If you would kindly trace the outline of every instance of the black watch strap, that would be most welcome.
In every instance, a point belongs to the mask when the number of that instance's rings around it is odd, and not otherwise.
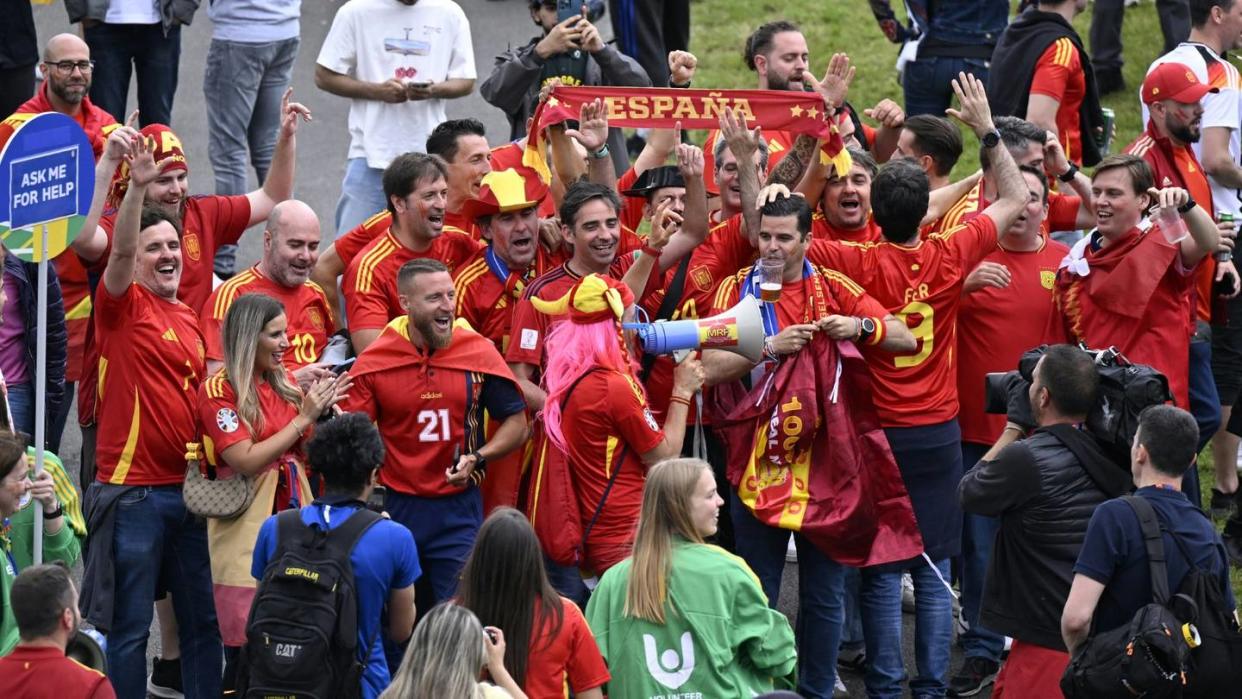
[[[1072,182],[1079,171],[1079,167],[1075,164],[1071,162],[1066,172],[1058,176],[1057,178],[1060,182],[1067,183]]]
[[[1197,206],[1197,202],[1192,198],[1188,199],[1187,203],[1181,206],[1177,207],[1178,212],[1182,214],[1188,213],[1191,210]]]
[[[1001,136],[1000,131],[994,128],[983,136],[981,140],[983,146],[989,149],[997,146],[1001,141]]]
[[[44,510],[43,514],[43,518],[47,520],[51,520],[62,516],[63,512],[63,504],[58,503],[55,510]]]

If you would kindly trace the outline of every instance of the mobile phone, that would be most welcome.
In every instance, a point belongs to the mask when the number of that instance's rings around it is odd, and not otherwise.
[[[376,485],[371,492],[366,503],[367,508],[378,513],[382,513],[384,511],[387,489],[381,485]]]
[[[348,359],[341,363],[330,368],[332,372],[338,375],[342,374],[353,366],[356,360],[356,356]]]

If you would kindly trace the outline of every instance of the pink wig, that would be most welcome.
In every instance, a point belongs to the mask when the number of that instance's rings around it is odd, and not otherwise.
[[[542,377],[548,393],[543,412],[545,431],[555,445],[563,450],[568,450],[562,429],[562,406],[566,393],[578,378],[593,368],[600,367],[627,374],[636,379],[637,365],[630,356],[622,337],[619,323],[613,319],[586,324],[562,321],[553,325],[545,342],[547,353],[547,365]]]

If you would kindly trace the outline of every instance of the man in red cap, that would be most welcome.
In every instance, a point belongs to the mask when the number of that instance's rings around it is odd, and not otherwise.
[[[417,607],[425,610],[455,594],[460,570],[482,521],[482,502],[478,485],[487,463],[505,456],[523,443],[527,433],[524,401],[512,374],[494,346],[478,333],[454,325],[455,292],[448,268],[438,260],[418,257],[402,264],[396,279],[404,314],[390,322],[359,357],[351,372],[355,382],[343,410],[364,412],[377,423],[386,450],[380,480],[388,489],[384,510],[414,534],[424,575],[418,582]],[[501,424],[490,439],[484,440],[482,411]]]
[[[1160,189],[1175,187],[1186,190],[1191,198],[1212,218],[1215,214],[1211,185],[1192,147],[1201,138],[1201,123],[1204,111],[1201,101],[1205,95],[1218,93],[1219,89],[1202,82],[1190,67],[1182,63],[1166,62],[1158,65],[1149,72],[1142,85],[1141,97],[1149,112],[1146,130],[1123,151],[1143,158],[1151,168],[1155,186]],[[1211,354],[1210,331],[1214,280],[1224,274],[1237,278],[1232,262],[1221,262],[1219,271],[1215,260],[1207,256],[1195,272],[1190,297],[1190,312],[1188,332],[1192,334],[1189,350],[1188,402],[1179,402],[1179,406],[1193,413],[1201,429],[1201,442],[1205,443],[1220,426],[1220,400],[1211,372]],[[1225,239],[1231,242],[1233,223],[1218,224]],[[1197,473],[1190,490],[1192,502],[1198,502]]]

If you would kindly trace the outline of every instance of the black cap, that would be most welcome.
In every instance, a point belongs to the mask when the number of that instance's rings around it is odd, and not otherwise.
[[[668,187],[686,187],[685,182],[677,166],[662,166],[647,170],[641,174],[635,182],[632,188],[622,192],[625,196],[634,197],[648,197],[656,190]]]

